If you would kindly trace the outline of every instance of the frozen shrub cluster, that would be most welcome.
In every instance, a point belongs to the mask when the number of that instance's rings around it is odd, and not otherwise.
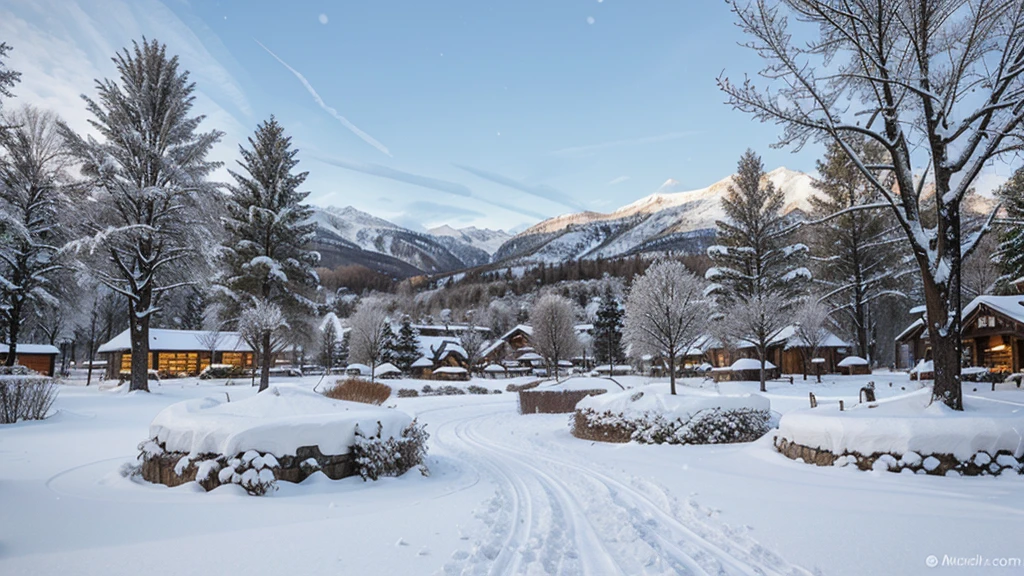
[[[491,393],[488,389],[482,386],[474,385],[469,385],[466,389],[469,394],[477,394],[481,395]]]
[[[408,389],[404,388],[398,390],[397,395],[399,398],[418,397],[420,393],[414,389]]]
[[[453,385],[446,385],[435,388],[429,385],[425,385],[422,390],[423,395],[443,396],[454,395],[462,395],[466,394],[466,391]]]
[[[26,376],[31,374],[30,370],[26,366],[20,365],[9,366],[3,365],[0,368],[0,376]]]
[[[9,374],[0,375],[0,424],[14,423],[23,420],[40,420],[46,417],[52,406],[58,394],[58,387],[50,377],[27,375],[27,370],[22,366],[15,366],[14,369],[24,369],[24,374],[19,370],[7,370],[18,374]]]
[[[355,444],[352,449],[359,475],[365,480],[376,480],[383,476],[399,476],[418,465],[422,474],[428,475],[428,471],[424,463],[429,435],[425,430],[425,426],[415,420],[403,430],[400,438],[381,438],[382,426],[378,421],[376,434],[368,435],[357,427],[355,434]]]
[[[770,413],[764,410],[715,408],[702,410],[686,420],[679,418],[670,419],[660,414],[644,413],[639,418],[628,418],[622,415],[609,412],[599,413],[589,409],[577,410],[574,416],[573,434],[580,438],[616,442],[634,441],[644,444],[713,444],[747,442],[761,438],[770,428]]]

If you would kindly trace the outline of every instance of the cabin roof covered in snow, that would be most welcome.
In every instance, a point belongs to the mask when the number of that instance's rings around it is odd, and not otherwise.
[[[760,360],[753,358],[740,358],[729,367],[733,371],[761,370]],[[767,370],[777,368],[774,364],[769,361],[765,361],[765,369]]]
[[[976,310],[979,306],[983,304],[994,310],[1003,314],[1015,321],[1024,324],[1024,295],[1001,296],[987,295],[981,295],[972,300],[963,310],[962,317],[965,318]]]
[[[381,375],[395,373],[399,373],[402,371],[392,363],[388,362],[376,367],[375,371],[374,371],[376,375]]]
[[[190,351],[206,351],[210,349],[209,345],[203,343],[203,338],[210,333],[206,331],[196,330],[150,329],[149,338],[149,351],[175,351],[179,352]],[[252,348],[242,339],[238,332],[219,332],[220,339],[217,344],[216,351],[221,352],[252,352]],[[131,350],[131,343],[129,330],[125,330],[98,348],[98,353],[105,353]]]
[[[783,329],[771,342],[769,346],[775,346],[783,343],[786,349],[810,346],[803,337],[797,334],[797,327],[793,324]],[[830,331],[824,330],[827,334],[823,340],[819,345],[819,348],[844,347],[848,347],[852,345]],[[755,345],[749,342],[743,342],[736,346],[738,349],[751,348]]]
[[[59,354],[59,349],[54,346],[46,344],[32,344],[18,343],[16,351],[17,354]],[[5,343],[0,343],[0,354],[5,354],[9,352],[9,345]]]
[[[428,368],[433,366],[433,362],[426,356],[422,356],[410,365],[413,368]]]
[[[924,326],[925,322],[923,318],[918,318],[894,338],[897,342],[907,337],[912,333],[918,328]]]

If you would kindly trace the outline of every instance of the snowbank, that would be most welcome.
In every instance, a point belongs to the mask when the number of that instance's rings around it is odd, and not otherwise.
[[[954,411],[941,402],[931,402],[931,388],[926,388],[902,396],[868,404],[861,404],[842,412],[829,408],[802,409],[787,413],[781,419],[778,438],[794,443],[840,455],[855,452],[864,455],[879,453],[896,454],[949,454],[964,462],[980,452],[991,454],[1007,452],[1018,458],[1024,455],[1024,405],[974,398],[966,402],[964,412]]]
[[[612,380],[605,378],[583,377],[577,377],[573,378],[569,378],[557,383],[542,384],[533,390],[538,391],[578,391],[601,390],[609,392],[621,392],[624,388]]]
[[[709,390],[691,389],[677,386],[677,395],[670,394],[670,386],[666,383],[658,383],[635,389],[610,393],[586,398],[577,405],[577,409],[589,409],[599,413],[608,412],[636,417],[648,414],[659,414],[669,418],[689,419],[702,410],[713,409],[733,410],[742,409],[770,411],[770,403],[768,399],[756,394],[722,394]]]
[[[398,437],[413,419],[403,412],[360,403],[335,400],[302,388],[282,385],[273,387],[250,398],[235,402],[212,398],[190,400],[169,406],[156,416],[150,426],[150,437],[163,444],[166,451],[193,454],[220,454],[232,456],[251,450],[273,454],[278,457],[295,455],[299,447],[318,446],[321,453],[332,455],[346,454],[355,443],[356,424],[364,431],[376,431],[380,421],[382,437]]]

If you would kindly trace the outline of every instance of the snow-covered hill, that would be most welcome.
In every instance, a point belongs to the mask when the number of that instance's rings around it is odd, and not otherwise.
[[[454,271],[486,264],[490,261],[490,253],[458,238],[440,237],[410,230],[388,221],[350,207],[342,208],[332,207],[322,208],[316,207],[312,219],[318,226],[316,244],[322,255],[322,265],[330,267],[357,263],[379,271],[397,276],[408,276],[420,273],[438,273]]]
[[[701,252],[714,238],[715,221],[725,218],[720,202],[732,181],[731,176],[704,188],[679,192],[680,184],[674,180],[667,180],[657,192],[609,213],[585,212],[560,216],[546,220],[520,233],[500,247],[493,260],[520,263],[551,263],[580,258],[607,258],[627,255],[639,252],[669,250]],[[808,199],[815,193],[810,175],[778,167],[765,176],[785,192],[785,213],[806,212],[810,207]]]

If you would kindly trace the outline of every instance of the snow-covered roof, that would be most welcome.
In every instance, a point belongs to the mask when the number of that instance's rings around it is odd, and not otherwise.
[[[484,372],[491,373],[502,372],[506,371],[505,367],[497,364],[489,364],[484,368]]]
[[[531,326],[523,324],[521,324],[514,327],[507,332],[501,336],[501,340],[506,340],[510,338],[515,332],[520,331],[524,333],[528,336],[532,336],[533,330]]]
[[[485,347],[481,353],[481,357],[487,357],[498,349],[501,345],[505,344],[505,340],[497,339],[486,347]]]
[[[810,346],[803,337],[797,334],[797,327],[793,324],[783,329],[772,341],[769,345],[773,346],[784,344],[785,349],[789,349],[797,347],[806,347]],[[852,345],[830,331],[824,330],[827,334],[818,348],[842,347],[847,347]],[[755,346],[749,342],[742,342],[735,347],[738,349],[751,348]]]
[[[862,357],[856,356],[848,356],[840,361],[838,364],[839,367],[843,367],[862,366],[868,365],[868,361]]]
[[[447,350],[458,350],[465,356],[465,351],[462,347],[458,338],[450,336],[424,336],[420,335],[417,339],[418,351],[425,356],[432,356],[434,351],[438,351],[443,348]]]
[[[732,364],[729,368],[733,371],[737,371],[760,370],[760,360],[753,358],[741,358]],[[765,370],[777,368],[774,364],[769,361],[765,361]]]
[[[985,295],[980,295],[973,300],[963,309],[962,316],[964,319],[973,312],[982,304],[986,305],[990,308],[1003,314],[1017,322],[1024,323],[1024,295],[1001,296]]]
[[[149,351],[209,351],[209,346],[203,343],[203,339],[209,332],[198,330],[149,329]],[[220,332],[216,350],[220,352],[252,352],[252,349],[237,332]],[[131,351],[131,343],[129,330],[125,330],[98,348],[99,353],[126,351]]]
[[[421,357],[411,364],[411,368],[428,368],[433,366],[433,363],[427,356]]]
[[[464,374],[468,372],[464,368],[451,366],[445,366],[432,371],[436,374]]]
[[[379,365],[375,370],[375,375],[382,375],[402,372],[393,364],[389,362]]]
[[[523,361],[530,361],[543,360],[543,356],[535,352],[530,352],[523,354],[516,359]]]
[[[909,311],[909,314],[922,314],[926,313],[927,307],[924,305],[913,306]]]
[[[579,324],[574,326],[575,332],[586,332],[590,331],[594,329],[594,326],[591,322],[586,324]]]
[[[411,327],[419,331],[445,331],[455,333],[467,331],[471,329],[481,332],[488,333],[490,332],[490,328],[483,326],[470,326],[466,324],[411,324]]]
[[[59,354],[59,349],[54,346],[46,344],[30,344],[18,343],[16,351],[17,354]],[[5,343],[0,343],[0,354],[5,354],[9,352],[9,345]]]
[[[925,322],[923,318],[918,318],[906,328],[899,334],[895,338],[896,341],[902,340],[910,335],[914,331],[918,328],[924,326]]]
[[[346,366],[346,371],[355,371],[363,375],[371,375],[371,368],[367,365],[359,363],[353,363]]]

